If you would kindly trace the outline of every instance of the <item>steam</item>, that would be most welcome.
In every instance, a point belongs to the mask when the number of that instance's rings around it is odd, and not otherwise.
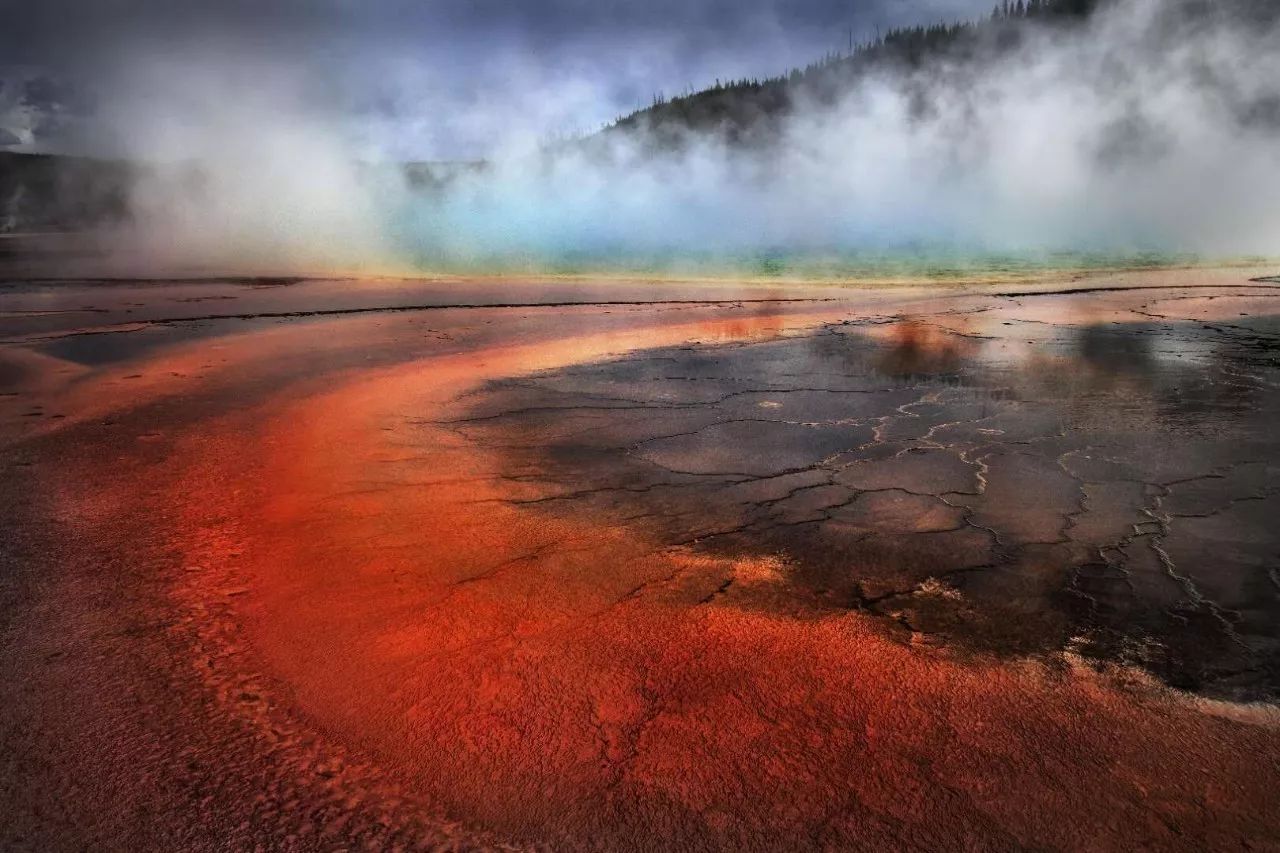
[[[764,146],[734,146],[714,136],[688,134],[674,150],[658,149],[644,133],[610,132],[581,144],[541,145],[556,109],[596,110],[609,96],[582,77],[546,80],[536,121],[523,124],[518,103],[477,104],[466,115],[419,115],[421,122],[464,122],[490,129],[494,142],[485,167],[453,169],[426,182],[410,180],[335,103],[326,103],[307,74],[233,45],[202,53],[136,55],[112,82],[118,142],[128,157],[153,164],[133,191],[134,224],[118,235],[118,245],[165,262],[260,268],[461,269],[526,265],[546,268],[566,257],[680,257],[778,251],[815,254],[938,246],[988,252],[1161,251],[1216,255],[1280,255],[1280,32],[1218,15],[1183,17],[1169,0],[1128,0],[1109,7],[1080,28],[1031,28],[1019,49],[976,63],[938,61],[916,71],[887,72],[864,79],[833,102],[801,101]]]
[[[297,69],[225,48],[180,56],[163,52],[133,60],[110,81],[111,148],[145,166],[130,188],[131,223],[113,236],[119,253],[141,257],[160,267],[203,265],[245,270],[362,268],[382,266],[391,255],[381,194],[368,169],[361,169],[350,139],[335,114],[320,108],[308,90],[309,79]],[[393,184],[392,199],[403,191]]]

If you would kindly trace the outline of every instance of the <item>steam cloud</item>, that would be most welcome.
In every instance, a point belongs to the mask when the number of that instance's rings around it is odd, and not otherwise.
[[[1157,250],[1223,255],[1280,253],[1280,32],[1220,15],[1181,16],[1170,0],[1127,0],[1106,8],[1081,28],[1031,28],[1019,49],[979,63],[938,61],[914,72],[885,72],[865,78],[833,103],[800,102],[767,147],[736,147],[714,137],[690,135],[675,151],[657,152],[643,134],[609,133],[586,144],[540,145],[546,115],[523,125],[513,104],[479,105],[465,119],[501,130],[486,168],[456,170],[442,185],[419,186],[385,162],[338,111],[324,106],[307,75],[240,45],[210,45],[204,53],[133,55],[112,83],[124,150],[131,158],[155,164],[138,183],[131,200],[135,223],[118,236],[119,245],[169,261],[250,267],[450,268],[549,262],[566,254],[736,253],[780,249],[800,252],[944,245],[988,251]],[[607,100],[582,78],[547,81],[546,102],[582,106]]]

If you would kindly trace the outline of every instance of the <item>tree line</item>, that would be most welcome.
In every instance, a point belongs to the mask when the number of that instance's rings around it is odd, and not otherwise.
[[[608,125],[604,131],[644,128],[654,134],[659,142],[676,143],[686,129],[724,133],[732,141],[746,141],[752,137],[766,137],[800,92],[819,100],[835,98],[859,76],[871,70],[896,67],[914,68],[940,57],[975,59],[984,51],[1014,50],[1030,27],[1071,26],[1089,17],[1101,0],[1003,0],[995,5],[990,16],[979,20],[893,28],[860,43],[850,42],[846,49],[832,50],[809,64],[776,76],[715,80],[713,84],[699,91],[691,87],[672,97],[656,91],[649,105]]]

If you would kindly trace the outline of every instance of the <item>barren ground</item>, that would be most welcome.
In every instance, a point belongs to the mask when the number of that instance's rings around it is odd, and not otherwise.
[[[1280,841],[1280,504],[1280,286],[1261,269],[1117,273],[1023,285],[886,287],[546,282],[243,280],[168,281],[0,280],[0,815],[0,848],[33,850],[465,847],[584,849],[1275,849]]]

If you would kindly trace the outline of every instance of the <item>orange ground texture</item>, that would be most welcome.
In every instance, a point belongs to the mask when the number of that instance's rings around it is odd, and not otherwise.
[[[637,348],[767,337],[849,316],[857,302],[776,310],[653,312],[561,309],[561,319],[512,336],[481,334],[459,319],[454,352],[433,351],[410,316],[345,318],[243,333],[209,342],[192,342],[70,382],[58,395],[70,431],[127,405],[207,396],[218,401],[207,416],[163,430],[163,460],[134,470],[121,444],[59,478],[57,512],[71,522],[118,512],[153,513],[148,536],[174,569],[161,594],[190,637],[179,662],[238,725],[258,731],[289,755],[291,773],[324,778],[354,800],[395,803],[384,828],[415,810],[446,828],[445,846],[574,849],[1280,849],[1280,720],[1273,708],[1209,702],[1169,690],[1130,670],[1098,671],[1069,657],[1014,661],[961,653],[893,634],[875,617],[770,606],[789,568],[775,559],[715,557],[665,547],[636,530],[510,502],[538,496],[538,484],[506,475],[499,460],[447,427],[472,389],[491,379],[590,361]],[[375,848],[391,836],[363,832],[356,817],[284,839],[250,817],[235,835],[206,842],[308,849],[359,837]],[[403,353],[366,366],[346,362],[266,391],[238,392],[246,377],[363,349]],[[523,314],[505,308],[486,319],[515,325]],[[727,575],[736,581],[728,594],[705,601]]]

